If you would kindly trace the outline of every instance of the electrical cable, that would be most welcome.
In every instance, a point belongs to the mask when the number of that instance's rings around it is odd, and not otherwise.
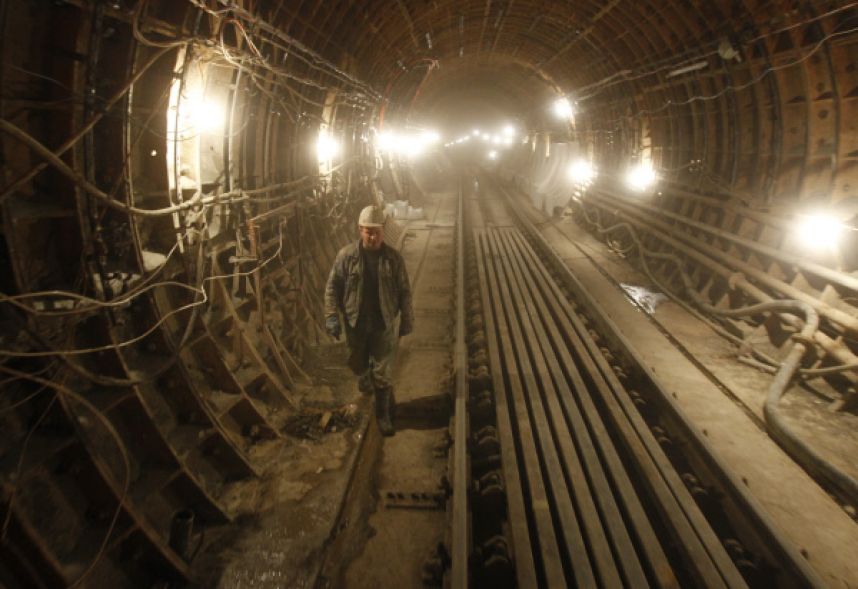
[[[47,387],[41,386],[23,398],[16,401],[7,406],[0,408],[0,416],[14,410],[18,407],[24,405],[43,392]],[[26,379],[20,376],[13,376],[0,381],[0,391],[9,391],[9,385],[17,381]],[[57,367],[58,361],[53,360],[39,370],[30,374],[34,376],[40,376],[49,371]]]
[[[156,287],[174,285],[193,290],[189,285],[175,281],[165,281],[149,284],[166,266],[168,262],[178,249],[178,242],[168,251],[163,262],[141,283],[136,285],[130,290],[121,294],[121,298],[116,298],[104,301],[69,291],[54,290],[30,292],[16,295],[6,295],[0,291],[0,303],[8,302],[28,313],[39,316],[62,316],[85,313],[97,308],[107,308],[129,304],[134,298]],[[47,298],[54,297],[65,299],[72,299],[85,302],[90,306],[76,308],[72,310],[54,311],[44,311],[19,303],[19,301],[37,298]]]
[[[121,491],[117,492],[111,480],[105,480],[116,496],[117,504],[104,537],[95,556],[91,562],[75,581],[69,585],[69,589],[77,587],[90,575],[104,554],[111,536],[116,526],[130,488],[131,478],[131,462],[125,445],[120,435],[106,416],[96,407],[83,396],[73,391],[63,384],[45,379],[22,372],[4,365],[0,365],[0,371],[29,380],[35,383],[54,389],[59,395],[72,400],[86,408],[99,421],[116,444],[124,466],[124,479],[121,486]],[[0,538],[5,538],[13,508],[14,492],[13,488],[13,496],[9,499],[6,516]],[[103,472],[106,479],[113,479],[113,474],[102,470],[96,461],[96,468]],[[67,407],[67,412],[71,413],[71,409]],[[34,426],[30,433],[36,430]]]
[[[800,465],[809,473],[820,476],[837,489],[853,504],[858,504],[858,480],[833,464],[800,438],[786,422],[779,409],[779,403],[797,371],[808,347],[812,345],[812,339],[819,326],[819,317],[815,309],[806,302],[794,300],[771,300],[736,309],[719,309],[704,301],[696,291],[682,268],[682,263],[673,254],[649,253],[658,257],[671,260],[676,264],[686,289],[693,300],[711,312],[728,317],[740,317],[773,311],[800,314],[805,318],[801,332],[793,337],[793,344],[785,359],[778,365],[775,375],[768,389],[763,409],[767,430],[773,439]],[[624,227],[631,233],[638,247],[639,258],[645,266],[645,251],[633,227],[623,222]],[[647,274],[653,278],[647,267]],[[658,286],[667,293],[663,286]]]
[[[133,16],[131,20],[133,37],[140,43],[144,45],[168,50],[174,48],[183,46],[193,40],[189,37],[171,41],[156,41],[146,38],[140,29],[140,18],[142,14],[144,6],[146,5],[148,0],[139,0],[135,8]]]
[[[292,49],[291,54],[299,59],[306,60],[307,65],[313,67],[313,64],[321,64],[327,69],[317,68],[335,75],[340,76],[354,85],[365,90],[379,100],[380,95],[376,92],[366,83],[350,75],[296,39],[232,2],[227,3],[222,2],[233,15],[248,21],[252,24],[286,44]],[[204,11],[219,17],[222,12],[214,12],[199,0],[189,0],[191,4]],[[300,53],[306,54],[308,58],[303,57]],[[265,40],[264,36],[259,38]]]
[[[658,74],[664,71],[675,70],[686,64],[718,55],[718,50],[709,50],[689,57],[681,61],[673,61],[667,65],[643,72],[631,77],[625,77],[621,80],[614,80],[619,76],[627,76],[627,70],[616,72],[599,81],[580,88],[578,92],[585,92],[598,89],[598,92],[592,92],[578,99],[583,100],[591,98],[606,88],[617,84],[631,81]],[[836,8],[828,12],[807,19],[801,22],[793,24],[783,28],[765,33],[747,41],[747,45],[789,30],[812,23],[835,14],[858,6],[858,2],[852,2],[846,5]],[[706,45],[715,45],[715,41]]]
[[[577,203],[585,220],[596,228],[599,233],[606,234],[621,229],[626,230],[634,244],[621,251],[625,253],[637,247],[642,267],[647,275],[662,292],[697,318],[705,322],[719,334],[758,357],[766,365],[774,369],[780,368],[782,363],[749,345],[747,341],[721,328],[677,296],[656,277],[645,261],[647,256],[672,262],[678,271],[685,290],[696,304],[703,308],[708,312],[719,315],[728,315],[728,311],[713,306],[699,296],[684,268],[684,263],[674,254],[652,251],[645,247],[637,235],[635,227],[625,222],[620,222],[606,228],[602,226],[597,209],[597,221],[590,218],[583,203]],[[798,374],[812,378],[831,375],[858,369],[858,363],[848,363],[818,368],[800,368]]]
[[[101,105],[101,112],[95,115],[71,137],[64,142],[57,150],[50,153],[58,158],[66,152],[90,132],[93,128],[113,107],[118,102],[122,99],[137,81],[162,57],[169,52],[170,48],[165,48],[153,54],[146,62],[145,61],[135,73],[123,86]],[[4,188],[0,196],[0,204],[16,191],[48,166],[46,161],[38,164],[20,178]]]
[[[734,92],[746,89],[758,83],[771,73],[798,65],[813,56],[826,42],[835,37],[849,34],[858,31],[858,26],[847,30],[832,32],[819,41],[813,48],[801,57],[793,61],[775,66],[769,66],[748,82],[738,85],[727,84],[719,91],[710,95],[696,95],[684,100],[676,101],[669,99],[664,102],[662,106],[650,109],[641,109],[632,115],[620,117],[607,121],[615,123],[632,118],[637,118],[658,113],[672,106],[684,106],[697,101],[707,101],[719,98],[728,92]],[[613,105],[608,104],[599,107],[603,109]],[[589,95],[578,100],[585,100],[593,95]]]
[[[142,333],[130,339],[102,346],[78,349],[41,351],[37,352],[28,352],[0,349],[0,356],[15,357],[26,357],[30,358],[37,357],[70,356],[80,355],[117,350],[138,343],[150,335],[161,325],[171,317],[181,312],[203,305],[209,301],[208,295],[205,288],[184,285],[184,287],[202,296],[202,300],[195,301],[175,308],[163,315],[151,326]],[[235,272],[236,273],[209,276],[202,279],[202,283],[225,279],[231,279],[238,276],[243,277],[250,276],[260,271],[278,257],[283,248],[282,227],[278,249],[273,254],[251,270]]]
[[[151,217],[169,215],[200,206],[219,204],[230,204],[247,200],[242,196],[241,191],[224,193],[217,195],[204,196],[200,191],[196,192],[192,198],[179,204],[157,209],[144,209],[124,204],[114,199],[92,184],[78,172],[70,167],[43,144],[16,126],[0,118],[0,129],[15,137],[27,145],[44,158],[60,172],[75,182],[88,193],[97,198],[100,203],[109,208],[128,214]]]

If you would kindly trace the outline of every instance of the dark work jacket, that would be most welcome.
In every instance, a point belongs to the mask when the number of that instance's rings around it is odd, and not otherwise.
[[[346,322],[353,328],[357,325],[363,292],[364,263],[359,240],[342,248],[337,255],[327,281],[325,292],[325,318],[337,317],[338,311],[342,313]],[[401,312],[400,332],[404,334],[410,333],[413,323],[412,294],[404,260],[399,252],[383,243],[379,255],[379,265],[378,269],[379,281],[379,305],[385,325],[388,329]]]

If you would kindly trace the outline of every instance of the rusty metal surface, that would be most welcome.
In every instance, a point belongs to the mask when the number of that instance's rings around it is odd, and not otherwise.
[[[304,379],[300,358],[323,333],[318,296],[337,246],[347,239],[353,212],[378,193],[377,171],[366,133],[382,122],[429,121],[457,110],[511,115],[535,132],[545,132],[544,103],[561,91],[579,100],[573,136],[610,172],[646,151],[673,184],[648,215],[681,234],[708,233],[715,252],[764,275],[769,290],[800,296],[832,311],[817,342],[818,366],[855,359],[857,247],[813,267],[784,260],[782,219],[808,205],[840,206],[858,216],[858,14],[853,2],[791,0],[726,2],[475,0],[328,1],[80,0],[33,2],[2,0],[0,4],[0,115],[7,129],[0,137],[1,274],[4,392],[2,401],[2,537],[13,544],[2,563],[25,581],[70,584],[86,576],[120,585],[140,572],[149,582],[186,577],[189,570],[168,544],[170,513],[190,508],[210,523],[230,520],[218,496],[228,482],[257,474],[248,449],[259,439],[274,436],[293,407],[291,389]],[[179,123],[196,85],[222,101],[225,121],[221,134],[180,136]],[[312,146],[321,123],[341,134],[349,158],[335,168],[319,168]],[[698,263],[692,271],[715,303],[729,303],[722,277]],[[51,521],[34,517],[31,506],[50,504],[83,541],[56,534]],[[834,386],[855,388],[855,376],[831,377]],[[705,68],[673,76],[680,67],[705,61]]]

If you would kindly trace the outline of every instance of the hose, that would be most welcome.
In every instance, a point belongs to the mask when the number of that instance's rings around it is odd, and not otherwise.
[[[858,480],[840,469],[822,456],[791,430],[780,411],[779,404],[794,377],[800,370],[800,364],[819,325],[819,315],[811,305],[803,301],[793,300],[771,300],[733,310],[718,309],[710,304],[694,289],[690,279],[684,270],[682,261],[675,255],[649,251],[641,242],[634,227],[627,223],[619,223],[603,230],[600,222],[589,217],[582,203],[578,204],[586,221],[596,227],[600,233],[605,234],[618,229],[626,229],[638,250],[638,256],[648,276],[676,301],[677,297],[657,281],[646,263],[645,255],[668,260],[676,265],[685,289],[697,305],[709,312],[728,317],[739,317],[766,312],[785,312],[804,316],[804,322],[801,331],[793,336],[794,342],[786,357],[776,368],[776,372],[767,392],[763,410],[767,432],[804,470],[825,480],[852,504],[858,505]],[[853,364],[829,367],[807,371],[811,374],[818,376],[855,368]],[[742,275],[736,280],[747,281]]]

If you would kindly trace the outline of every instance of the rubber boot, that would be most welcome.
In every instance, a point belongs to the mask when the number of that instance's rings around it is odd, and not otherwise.
[[[374,388],[371,374],[368,372],[361,376],[358,380],[358,389],[362,394],[369,395],[373,394]]]
[[[388,386],[384,388],[377,388],[375,392],[375,397],[376,415],[378,427],[383,436],[390,436],[394,435],[395,431],[391,418],[391,409],[392,391]]]

